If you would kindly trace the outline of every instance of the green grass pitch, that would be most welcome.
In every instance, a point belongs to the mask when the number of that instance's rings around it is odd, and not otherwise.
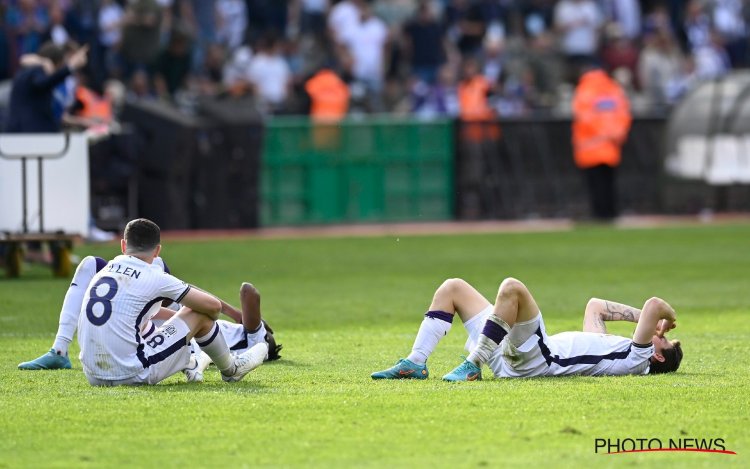
[[[641,230],[581,228],[569,232],[287,240],[166,241],[163,255],[176,275],[235,303],[240,281],[251,281],[262,291],[264,316],[272,323],[284,348],[282,360],[262,367],[237,384],[225,385],[213,367],[202,384],[187,384],[181,375],[154,387],[94,389],[87,384],[77,358],[77,342],[72,349],[74,371],[20,372],[17,363],[36,357],[51,346],[66,281],[50,279],[48,271],[36,267],[19,280],[0,279],[0,467],[507,467],[597,467],[601,466],[750,467],[750,273],[750,224]],[[593,295],[639,306],[651,295],[662,296],[678,310],[678,329],[671,335],[682,340],[686,357],[677,375],[603,378],[583,377],[444,383],[439,378],[460,362],[466,334],[458,321],[428,363],[432,375],[428,381],[372,382],[368,375],[406,355],[435,288],[447,277],[464,277],[491,299],[504,276],[521,278],[535,294],[550,333],[580,328],[585,301]],[[737,455],[686,453],[594,454],[595,438],[722,438]],[[116,255],[118,245],[80,247],[76,254]],[[609,331],[630,336],[631,324],[614,324]]]

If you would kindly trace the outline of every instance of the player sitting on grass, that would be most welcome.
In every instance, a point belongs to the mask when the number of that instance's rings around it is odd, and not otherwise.
[[[76,329],[83,302],[83,298],[94,276],[107,265],[107,260],[98,257],[87,256],[80,262],[65,296],[61,310],[58,329],[53,347],[45,354],[33,360],[18,364],[20,370],[40,370],[71,369],[71,364],[68,355],[68,349]],[[221,320],[217,321],[234,356],[242,353],[263,340],[268,344],[269,350],[266,360],[270,361],[280,358],[279,352],[283,346],[276,344],[270,325],[260,317],[260,294],[254,286],[248,283],[243,283],[240,290],[241,311],[221,300],[223,313],[238,323]],[[199,355],[193,360],[185,371],[189,381],[200,381],[204,369],[211,363],[206,361],[205,355]],[[171,273],[161,258],[157,256],[153,263],[165,272]],[[157,327],[153,324],[144,329],[149,333]],[[161,317],[165,318],[170,314],[162,311]],[[200,365],[195,361],[200,359]]]
[[[190,360],[189,341],[194,337],[201,348],[219,368],[225,381],[239,381],[249,372],[261,365],[269,350],[265,342],[260,343],[234,358],[215,320],[222,310],[221,302],[212,295],[190,286],[164,271],[152,263],[161,251],[159,226],[147,219],[136,219],[127,224],[121,246],[123,255],[116,257],[94,276],[84,296],[78,326],[80,357],[85,374],[90,384],[103,386],[145,384],[155,384],[187,367]],[[175,314],[160,305],[164,299],[182,304],[182,308]],[[150,320],[159,318],[160,312],[170,317],[162,326],[154,329]]]
[[[507,278],[501,284],[494,306],[469,284],[461,279],[447,279],[437,290],[418,332],[411,354],[391,368],[371,374],[373,379],[400,379],[409,378],[426,379],[429,374],[425,363],[442,337],[449,332],[455,312],[459,315],[469,335],[465,348],[471,353],[462,364],[442,378],[447,381],[472,381],[481,379],[481,365],[486,363],[496,377],[517,377],[579,375],[636,375],[672,372],[678,370],[683,354],[679,341],[668,341],[664,334],[675,327],[675,311],[664,300],[652,298],[645,302],[642,310],[614,302],[597,299],[589,300],[584,315],[583,332],[565,332],[551,336],[547,335],[541,313],[533,297],[524,284],[514,278]],[[604,321],[624,320],[638,323],[632,339],[608,334]]]

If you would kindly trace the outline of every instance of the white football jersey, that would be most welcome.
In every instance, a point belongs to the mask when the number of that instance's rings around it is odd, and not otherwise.
[[[647,374],[650,364],[649,360],[654,351],[653,345],[641,346],[633,343],[632,339],[614,335],[589,332],[564,332],[547,337],[547,341],[539,343],[543,355],[549,366],[548,375],[634,375]]]
[[[163,300],[167,299],[179,303],[191,288],[186,283],[165,272],[162,263],[149,264],[133,256],[121,255],[112,260],[94,276],[84,297],[78,325],[79,342],[81,347],[80,358],[87,375],[103,380],[122,380],[135,376],[146,368],[156,357],[145,358],[141,336],[142,328],[159,309]]]

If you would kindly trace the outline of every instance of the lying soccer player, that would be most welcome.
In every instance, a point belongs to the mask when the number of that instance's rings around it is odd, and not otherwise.
[[[425,363],[440,340],[450,330],[454,314],[458,313],[469,335],[465,348],[471,353],[462,364],[442,378],[447,381],[470,381],[482,379],[481,366],[487,364],[496,377],[521,377],[575,375],[639,375],[672,372],[678,370],[683,354],[679,341],[667,341],[665,333],[676,327],[675,313],[669,304],[658,298],[650,298],[644,305],[642,310],[614,302],[597,299],[589,300],[584,315],[583,332],[565,332],[551,336],[547,335],[540,310],[526,286],[516,279],[508,278],[501,283],[494,306],[469,284],[461,279],[447,279],[437,290],[418,332],[411,354],[391,368],[371,374],[373,379],[402,379],[407,378],[426,379],[429,374]],[[624,320],[638,323],[632,339],[608,334],[604,321]]]

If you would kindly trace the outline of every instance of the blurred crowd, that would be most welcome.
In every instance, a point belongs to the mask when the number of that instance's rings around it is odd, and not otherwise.
[[[266,114],[302,114],[335,117],[348,113],[394,112],[428,117],[437,115],[518,116],[548,112],[566,112],[580,67],[596,64],[609,72],[626,88],[635,109],[664,111],[699,82],[748,65],[748,2],[739,0],[194,0],[1,0],[2,33],[0,37],[0,79],[11,79],[23,65],[23,59],[49,41],[72,51],[71,43],[90,46],[88,65],[74,75],[75,96],[93,103],[131,99],[168,100],[188,110],[204,97],[245,100]]]

